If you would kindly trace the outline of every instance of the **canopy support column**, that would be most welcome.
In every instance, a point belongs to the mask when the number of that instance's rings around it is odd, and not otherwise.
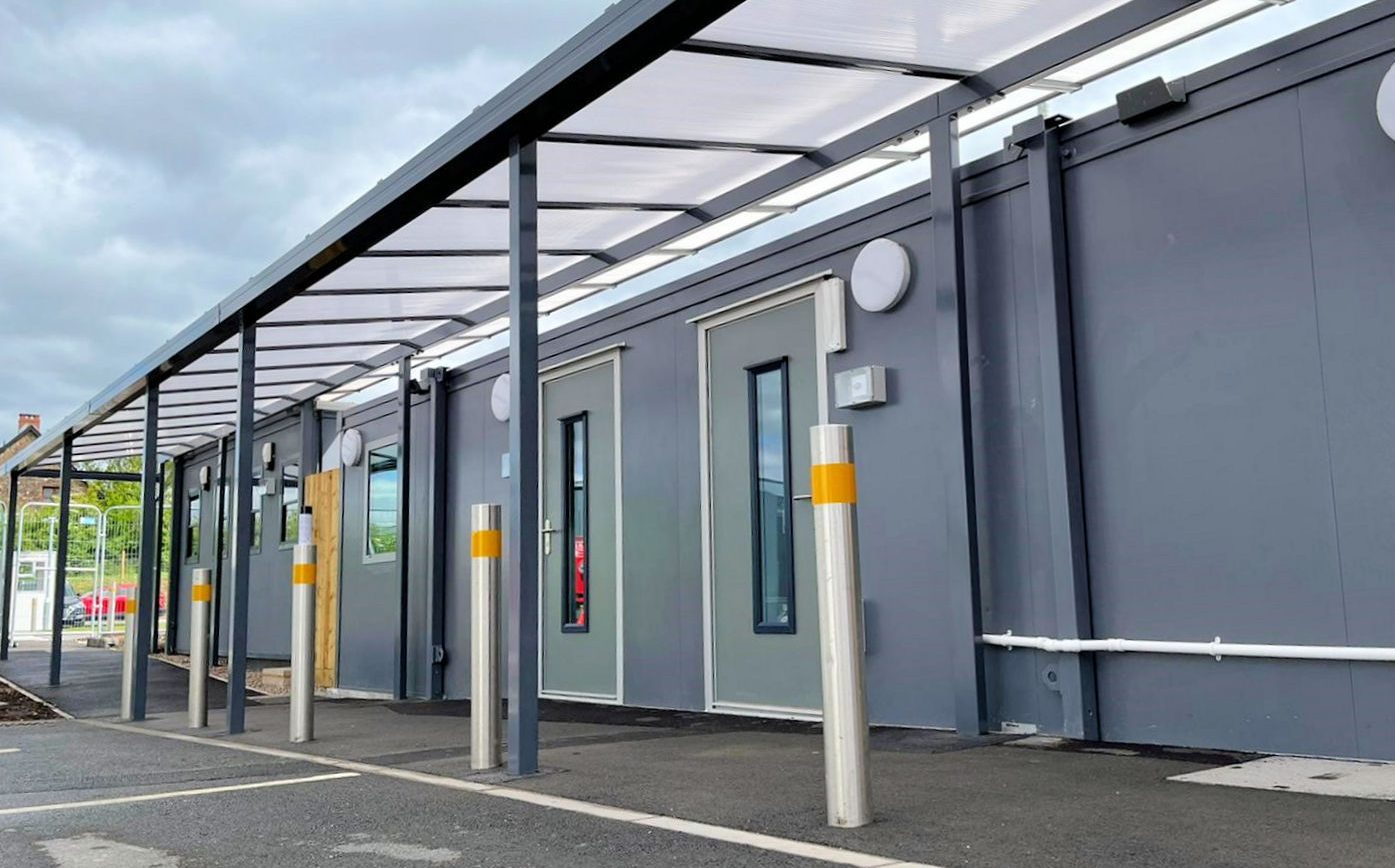
[[[435,701],[445,697],[446,637],[446,555],[448,492],[447,468],[448,462],[448,417],[449,399],[444,368],[433,368],[430,373],[429,398],[430,426],[430,477],[429,488],[430,510],[430,634],[431,656],[430,697]]]
[[[177,640],[181,600],[181,564],[192,554],[201,560],[201,552],[183,552],[186,525],[191,516],[187,515],[183,491],[185,460],[182,456],[169,462],[169,481],[165,486],[166,491],[172,491],[169,549],[169,580],[167,608],[165,652],[172,655],[177,653]],[[161,534],[165,533],[163,517],[161,523]],[[163,512],[164,496],[161,500]]]
[[[134,667],[132,682],[130,721],[142,721],[146,715],[150,647],[154,631],[158,601],[159,545],[159,519],[156,503],[161,466],[158,457],[158,427],[160,408],[160,383],[152,377],[147,380],[141,476],[141,531],[135,636],[126,636],[125,641],[132,644]]]
[[[410,539],[412,405],[412,378],[411,357],[407,356],[399,362],[398,414],[399,418],[397,493],[398,497],[398,520],[397,559],[399,590],[397,621],[396,665],[394,680],[394,697],[398,700],[406,700],[408,689],[410,578]]]
[[[226,710],[227,731],[231,735],[245,731],[246,667],[250,580],[250,556],[252,529],[252,487],[254,428],[255,423],[254,404],[257,327],[255,322],[245,315],[241,321],[238,357],[238,384],[233,464],[232,545],[230,564],[232,579]]]
[[[539,426],[537,307],[538,295],[538,255],[537,144],[514,139],[510,143],[510,234],[509,343],[510,399],[509,425],[510,487],[507,552],[506,556],[509,610],[507,766],[512,775],[532,774],[538,769],[538,596]]]
[[[225,492],[230,480],[229,465],[229,437],[224,437],[220,439],[217,472],[217,489],[215,554],[209,654],[210,666],[218,665],[221,642],[221,625],[223,609],[223,595],[225,571],[224,562],[228,555],[228,546],[231,541],[224,529],[226,523],[230,522],[229,508],[231,504]]]
[[[942,565],[950,587],[952,666],[957,731],[962,734],[979,734],[986,730],[986,689],[981,634],[980,576],[976,512],[966,287],[957,120],[945,114],[930,123],[932,264],[935,293],[935,340],[945,431],[936,439],[947,510],[947,548]]]
[[[159,464],[158,485],[156,495],[156,524],[157,528],[155,578],[155,594],[152,600],[156,606],[154,627],[151,632],[149,645],[151,654],[158,654],[160,650],[158,630],[158,606],[160,577],[163,569],[163,554],[165,550],[165,524],[166,496],[169,488],[167,481],[169,462]],[[168,634],[176,623],[177,587],[177,578],[175,567],[178,547],[176,542],[172,540],[170,568],[171,585],[167,601],[167,620],[166,629]]]
[[[12,472],[9,476],[8,498],[4,539],[5,544],[3,568],[3,581],[0,581],[0,661],[9,660],[9,650],[11,639],[13,583],[14,577],[15,555],[19,545],[19,541],[16,536],[19,488],[21,480],[20,472]]]
[[[58,686],[61,681],[62,649],[62,637],[67,581],[68,556],[70,540],[71,494],[73,451],[73,436],[70,431],[64,433],[61,451],[60,483],[57,550],[51,572],[53,579],[49,679],[50,686]]]

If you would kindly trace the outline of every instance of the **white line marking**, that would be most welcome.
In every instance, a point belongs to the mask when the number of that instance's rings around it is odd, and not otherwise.
[[[144,802],[192,796],[205,795],[313,783],[361,776],[355,772],[339,772],[329,774],[216,787],[210,787],[70,802],[0,809],[0,816],[12,815]]]
[[[0,754],[11,754],[20,752],[21,748],[0,748]]]
[[[78,720],[83,725],[322,765],[377,776],[508,799],[529,804],[715,840],[837,864],[870,868],[939,868],[935,866],[796,840],[562,797],[511,787],[485,784],[421,772],[269,747],[211,739],[175,732],[165,732],[124,724],[92,720]]]

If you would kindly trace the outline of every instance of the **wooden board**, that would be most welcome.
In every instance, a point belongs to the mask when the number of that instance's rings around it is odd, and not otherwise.
[[[340,470],[336,469],[308,476],[305,480],[306,501],[314,512],[314,541],[317,548],[315,651],[316,687],[322,689],[337,686],[339,606],[340,513]]]

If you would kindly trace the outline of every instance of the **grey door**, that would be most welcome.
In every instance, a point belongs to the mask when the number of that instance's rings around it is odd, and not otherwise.
[[[711,548],[713,705],[812,712],[821,706],[821,691],[812,517],[809,500],[809,428],[818,422],[818,381],[814,299],[807,298],[711,328],[707,333]]]
[[[617,589],[614,362],[609,361],[543,383],[542,401],[543,556],[542,561],[542,692],[605,699],[617,699]]]

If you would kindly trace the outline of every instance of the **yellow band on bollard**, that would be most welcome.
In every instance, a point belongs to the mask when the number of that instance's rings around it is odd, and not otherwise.
[[[855,466],[851,463],[814,464],[811,468],[812,504],[816,505],[837,504],[855,504],[857,500]]]
[[[126,598],[125,609],[125,614],[133,614],[137,611],[138,605],[138,600],[136,597]]]
[[[471,549],[472,557],[499,558],[502,553],[502,538],[500,530],[487,530],[473,531],[471,539]]]
[[[197,603],[204,603],[211,602],[212,598],[212,586],[208,584],[197,584],[192,587],[191,597],[191,601]]]
[[[315,564],[295,564],[293,566],[292,583],[298,585],[313,585],[316,581],[316,568]]]

